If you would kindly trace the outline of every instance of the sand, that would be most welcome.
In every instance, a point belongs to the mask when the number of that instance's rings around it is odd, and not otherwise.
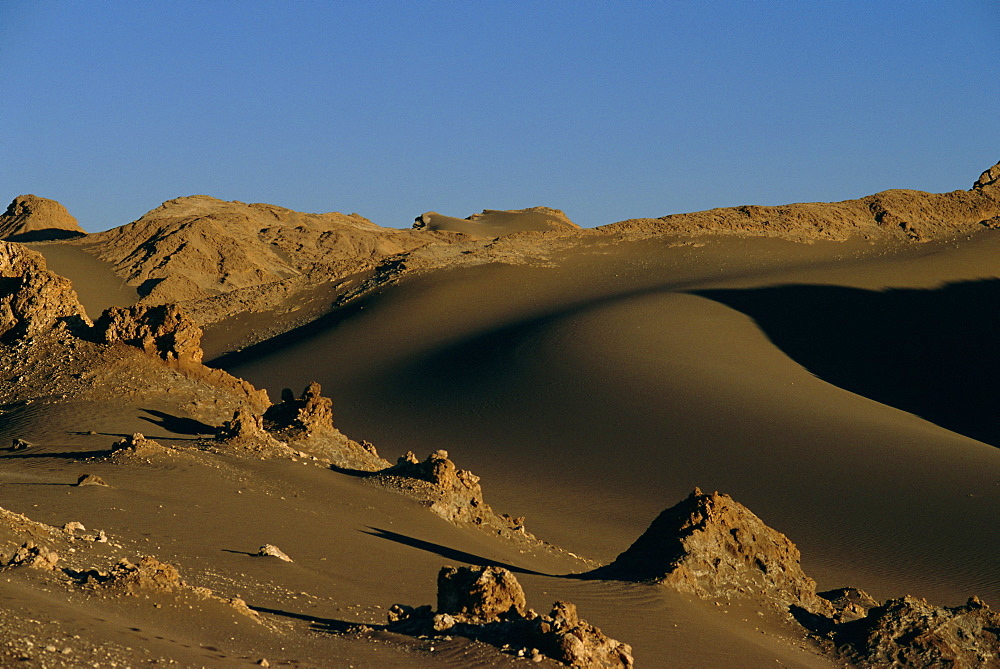
[[[279,252],[274,257],[306,278],[253,300],[242,283],[201,311],[209,362],[279,397],[316,380],[333,400],[334,425],[352,439],[372,442],[385,459],[446,449],[458,466],[478,474],[486,500],[497,511],[525,517],[525,528],[551,547],[448,522],[409,497],[295,451],[269,459],[212,441],[212,434],[248,396],[198,366],[57,334],[35,367],[4,376],[0,447],[22,438],[30,447],[1,452],[0,507],[57,528],[75,520],[108,542],[0,521],[0,552],[5,558],[29,536],[55,550],[70,570],[109,569],[120,559],[151,555],[178,568],[186,586],[126,596],[25,567],[0,570],[0,663],[33,666],[133,666],[155,660],[189,666],[249,666],[265,658],[271,666],[523,666],[525,661],[463,638],[416,638],[384,631],[387,611],[394,603],[433,604],[440,566],[499,564],[515,572],[531,607],[544,612],[558,598],[576,603],[582,618],[632,646],[638,667],[837,666],[789,616],[760,600],[698,599],[657,585],[574,578],[625,550],[660,512],[695,488],[725,491],[797,544],[805,571],[824,589],[852,585],[883,599],[908,593],[950,606],[974,596],[1000,603],[995,522],[1000,495],[1000,438],[993,420],[996,315],[1000,235],[982,226],[918,243],[909,236],[802,241],[733,233],[523,231],[498,239],[473,240],[446,228],[399,233],[413,249],[401,260],[366,236],[366,258],[349,277],[325,268],[319,281]],[[56,272],[71,278],[88,313],[135,303],[152,270],[144,267],[130,283],[84,239],[32,245]],[[165,447],[144,453],[109,455],[113,443],[138,431]],[[354,226],[368,236],[370,223],[331,217],[306,219],[310,225]],[[8,361],[43,344],[4,343]],[[255,555],[265,544],[277,546],[292,562]],[[109,486],[73,486],[84,473],[100,476]],[[212,279],[199,258],[199,286]],[[274,237],[292,245],[291,227]],[[202,198],[172,204],[208,206]]]

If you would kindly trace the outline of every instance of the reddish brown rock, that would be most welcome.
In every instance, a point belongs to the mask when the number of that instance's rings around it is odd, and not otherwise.
[[[63,239],[82,236],[87,234],[79,225],[76,219],[57,201],[28,194],[16,197],[11,203],[4,214],[0,215],[0,239],[22,242]]]
[[[438,612],[481,622],[497,620],[511,616],[524,616],[526,609],[525,595],[520,585],[510,571],[496,567],[473,568],[469,567],[443,567],[438,575],[437,605]]]
[[[817,613],[831,611],[829,602],[817,596],[814,580],[805,575],[801,567],[799,551],[787,537],[768,526],[748,509],[728,496],[717,492],[705,494],[696,488],[686,499],[662,512],[639,539],[613,562],[590,573],[591,577],[640,581],[652,581],[704,598],[727,598],[742,597],[759,598],[783,607],[796,605]]]
[[[388,612],[389,629],[403,634],[461,636],[481,641],[516,652],[525,657],[544,655],[568,666],[583,669],[611,669],[633,667],[631,646],[608,637],[598,628],[579,618],[575,605],[567,602],[556,602],[549,616],[541,616],[526,608],[523,590],[511,571],[497,567],[443,567],[438,578],[438,611],[432,611],[430,605],[417,608],[396,604]]]
[[[871,609],[866,617],[837,625],[832,636],[841,653],[854,663],[866,667],[902,666],[927,668],[944,666],[965,669],[1000,665],[1000,616],[977,598],[971,598],[966,605],[951,608],[934,606],[921,599],[906,595]]]
[[[47,270],[44,258],[39,254],[17,243],[0,242],[0,340],[8,342],[23,339],[50,332],[61,326],[73,331],[84,331],[91,323],[69,280]]]

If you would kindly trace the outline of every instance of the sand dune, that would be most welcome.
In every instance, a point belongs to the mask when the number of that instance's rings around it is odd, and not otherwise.
[[[84,666],[174,661],[184,666],[396,666],[520,666],[525,660],[462,634],[411,636],[384,626],[392,604],[434,602],[434,577],[445,564],[503,567],[516,575],[532,607],[566,599],[608,636],[631,645],[638,666],[830,666],[862,661],[764,591],[693,594],[593,570],[624,552],[661,512],[699,488],[726,492],[755,513],[756,535],[795,541],[804,571],[823,590],[851,584],[880,599],[911,594],[941,605],[1000,601],[995,523],[1000,494],[1000,438],[993,419],[998,238],[996,168],[983,174],[972,190],[940,195],[895,190],[843,203],[734,208],[578,230],[556,210],[488,211],[466,220],[426,214],[425,230],[383,229],[356,215],[308,214],[199,196],[171,201],[129,225],[75,240],[3,246],[0,435],[0,552],[3,664]],[[270,543],[292,561],[258,554]],[[202,366],[201,325],[213,367]],[[108,485],[74,485],[89,473]],[[712,564],[711,540],[696,564]],[[932,610],[906,599],[910,611]]]

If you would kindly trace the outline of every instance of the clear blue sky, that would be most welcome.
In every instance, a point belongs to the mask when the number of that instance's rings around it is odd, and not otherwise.
[[[2,0],[0,4],[0,200],[28,192],[61,201],[91,232],[127,223],[168,198],[201,193],[225,199],[276,204],[303,211],[359,212],[382,225],[405,227],[427,209],[463,217],[486,208],[557,207],[583,226],[722,206],[850,199],[894,186],[939,192],[969,187],[981,171],[1000,160],[1000,2],[994,0],[655,2],[376,2],[149,2]]]

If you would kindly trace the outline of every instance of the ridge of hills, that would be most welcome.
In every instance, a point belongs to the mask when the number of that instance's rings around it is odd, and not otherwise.
[[[891,190],[845,202],[733,207],[647,219],[631,219],[589,229],[581,229],[561,211],[545,207],[506,211],[486,210],[462,220],[431,212],[419,216],[411,229],[384,228],[357,214],[307,214],[268,204],[249,204],[198,195],[171,199],[129,224],[65,241],[110,265],[116,277],[135,290],[141,304],[179,303],[204,327],[240,313],[263,313],[298,299],[294,312],[276,319],[271,335],[312,320],[334,303],[410,272],[496,262],[514,263],[541,262],[552,252],[591,238],[642,239],[670,236],[729,235],[772,237],[798,241],[863,239],[921,242],[1000,225],[1000,185],[996,182],[1000,164],[984,172],[970,190],[939,194],[908,190]],[[8,216],[7,235],[35,234],[20,218]],[[49,226],[78,227],[68,214],[44,218]],[[57,202],[33,198],[35,210],[64,210]],[[24,209],[21,196],[7,212]]]
[[[932,593],[996,596],[993,529],[1000,467],[996,449],[830,386],[783,357],[752,320],[691,287],[821,281],[893,281],[912,273],[932,288],[955,278],[932,263],[960,265],[965,280],[1000,275],[995,260],[999,165],[984,172],[971,190],[939,195],[894,190],[847,203],[797,205],[748,214],[737,207],[704,223],[663,218],[586,230],[523,230],[485,239],[450,230],[383,229],[357,215],[307,214],[198,196],[173,200],[127,226],[74,240],[0,245],[0,436],[9,442],[0,492],[0,586],[8,606],[1,612],[0,660],[52,666],[175,660],[189,666],[513,666],[529,658],[543,666],[631,666],[633,653],[640,666],[941,666],[1000,665],[996,614],[978,597],[961,606],[936,607],[884,585],[871,562],[923,596],[935,578],[948,583]],[[229,373],[203,365],[202,325],[240,330],[282,319],[282,330],[318,316],[335,340],[290,333],[308,356],[306,374],[318,375],[337,405],[311,382],[299,399],[288,391],[273,405],[263,389],[286,379],[260,357]],[[133,284],[140,302],[92,312],[43,257],[79,253]],[[650,482],[671,477],[712,490],[735,488],[762,517],[725,495],[695,491],[659,516],[619,558],[597,546],[625,547],[634,525],[674,496]],[[425,462],[408,452],[394,464],[381,458],[353,421],[367,413],[404,438],[377,437],[380,450],[422,450],[452,426],[459,439],[433,445]],[[468,589],[439,576],[438,611],[389,604],[430,601],[430,577],[445,561],[474,565]],[[855,588],[816,593],[845,572],[886,604]],[[395,421],[392,406],[404,402],[410,383],[420,411]],[[522,503],[532,531],[545,538],[555,522],[566,523],[555,548],[525,531]],[[884,527],[886,517],[930,549],[921,553]],[[803,533],[803,568],[798,548],[761,518]],[[525,608],[542,597],[559,599],[548,617]],[[352,383],[372,402],[341,401]],[[534,450],[550,463],[534,467],[523,451]],[[632,427],[645,414],[654,440]],[[492,442],[467,428],[481,419]],[[456,468],[449,451],[484,477]]]

